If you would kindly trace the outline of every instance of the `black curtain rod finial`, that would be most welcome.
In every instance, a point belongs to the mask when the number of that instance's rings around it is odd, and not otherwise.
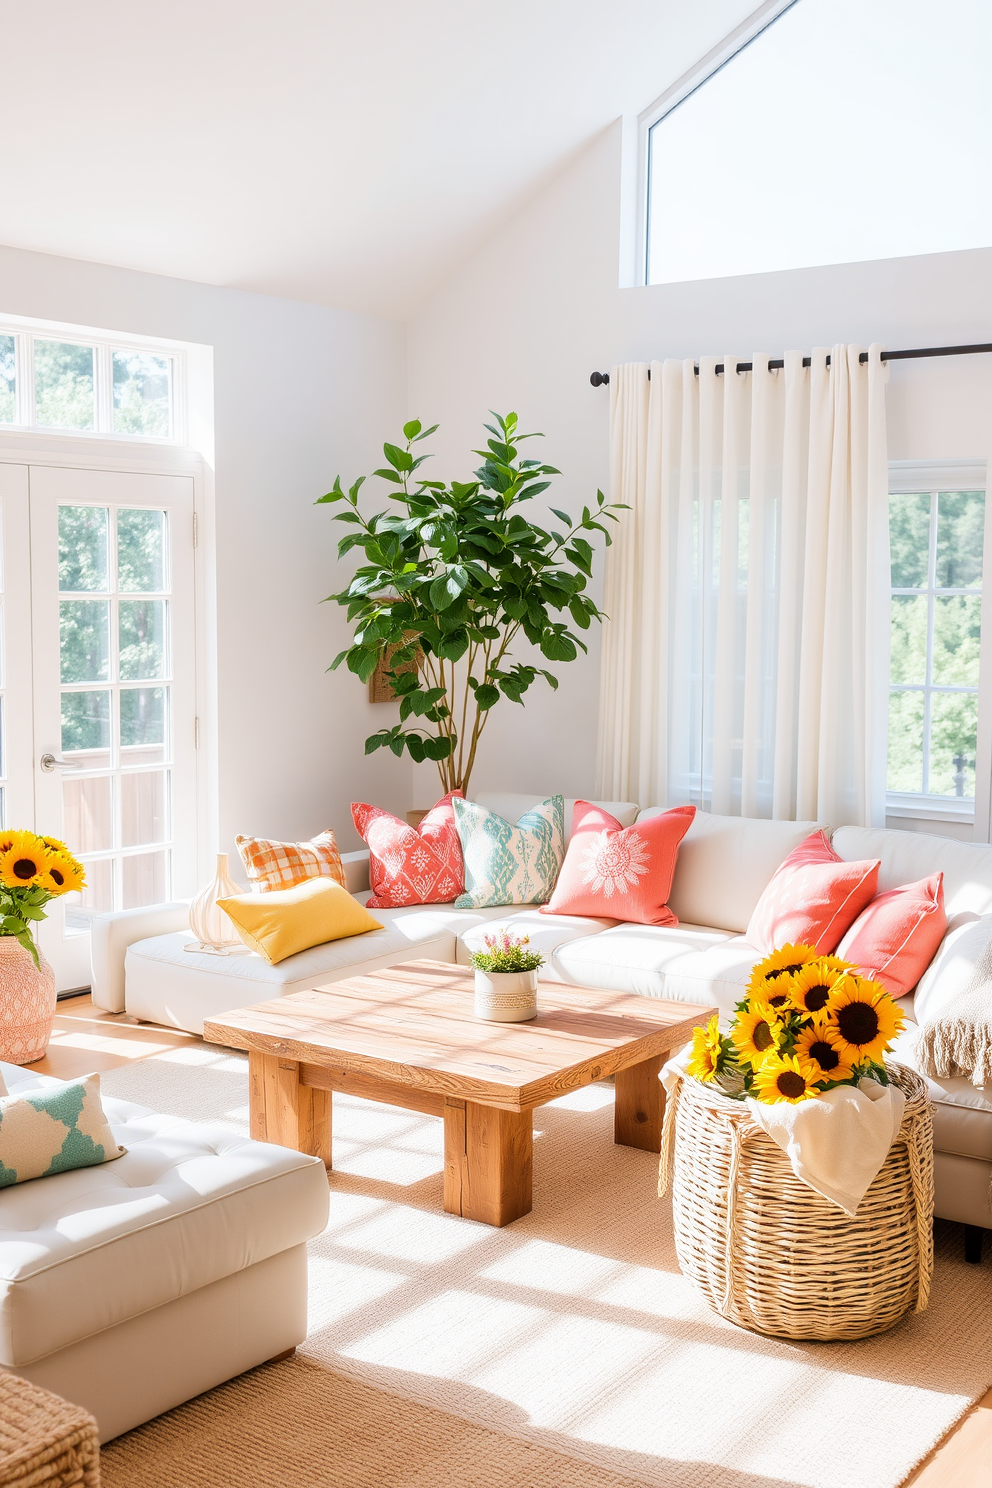
[[[610,381],[609,373],[601,373],[595,370],[591,375],[589,380],[593,387],[597,388],[603,385],[608,385]]]

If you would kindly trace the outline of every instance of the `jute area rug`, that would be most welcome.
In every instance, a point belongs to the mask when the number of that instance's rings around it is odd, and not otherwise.
[[[858,1343],[787,1343],[746,1333],[714,1315],[677,1269],[668,1207],[656,1199],[656,1158],[612,1143],[612,1087],[591,1087],[535,1112],[535,1201],[533,1213],[500,1231],[445,1215],[441,1206],[441,1123],[416,1114],[335,1096],[335,1158],[328,1229],[311,1245],[311,1334],[294,1359],[251,1372],[109,1445],[102,1454],[107,1488],[320,1485],[498,1488],[639,1484],[647,1488],[896,1488],[992,1381],[992,1265],[967,1266],[959,1256],[960,1230],[938,1224],[938,1260],[930,1309],[883,1336]],[[103,1076],[105,1091],[163,1110],[246,1130],[247,1066],[240,1056],[196,1046],[180,1049]]]

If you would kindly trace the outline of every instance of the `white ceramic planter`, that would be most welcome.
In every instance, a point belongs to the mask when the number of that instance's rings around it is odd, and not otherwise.
[[[537,1016],[537,970],[507,973],[489,973],[476,969],[475,974],[475,1017],[486,1021],[507,1022],[527,1021]]]

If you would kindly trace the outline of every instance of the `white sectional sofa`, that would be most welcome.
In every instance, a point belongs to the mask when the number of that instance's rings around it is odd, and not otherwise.
[[[730,1014],[758,956],[743,936],[753,908],[779,863],[812,831],[827,824],[722,817],[699,812],[682,843],[669,902],[681,923],[672,928],[625,924],[609,920],[545,915],[530,907],[459,911],[445,905],[375,911],[385,929],[311,949],[272,967],[247,949],[223,956],[191,951],[185,904],[102,916],[93,929],[93,997],[99,1007],[199,1033],[204,1019],[249,1004],[400,961],[424,957],[466,964],[485,932],[496,924],[526,931],[546,958],[542,977],[646,995],[713,1004]],[[832,831],[833,848],[845,860],[879,858],[879,891],[943,872],[949,936],[970,920],[992,915],[992,849],[922,834],[846,826]],[[967,1078],[928,1082],[935,1104],[937,1214],[973,1227],[992,1228],[992,1090],[976,1089]],[[514,822],[539,799],[527,794],[478,795],[479,802]],[[368,894],[367,854],[345,855],[350,887],[359,899]],[[912,995],[901,1002],[910,1022],[895,1055],[911,1065],[917,1026]],[[624,826],[664,809],[602,802]],[[928,980],[924,978],[914,997],[924,1007]],[[570,825],[572,801],[565,801],[566,828]]]
[[[307,1241],[326,1225],[329,1197],[324,1163],[289,1149],[249,1140],[216,1125],[189,1122],[106,1096],[102,1102],[124,1155],[112,1161],[0,1189],[0,1365],[92,1411],[103,1442],[301,1343],[307,1332]],[[13,1065],[0,1064],[9,1093],[24,1094],[59,1082]]]

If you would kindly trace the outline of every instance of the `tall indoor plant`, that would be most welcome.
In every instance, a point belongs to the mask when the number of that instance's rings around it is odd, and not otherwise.
[[[485,426],[489,435],[474,482],[445,482],[416,475],[427,457],[413,448],[436,431],[415,420],[404,425],[404,445],[384,444],[387,465],[373,473],[393,487],[389,494],[400,509],[364,515],[358,507],[362,476],[346,492],[338,479],[320,502],[342,504],[335,517],[353,528],[339,543],[339,557],[359,547],[365,558],[346,589],[327,597],[346,608],[354,631],[353,643],[336,657],[365,682],[382,661],[399,704],[400,722],[367,738],[366,754],[385,746],[399,756],[406,750],[415,761],[436,760],[444,790],[466,790],[490,710],[504,697],[518,703],[539,675],[555,688],[558,679],[544,667],[512,658],[511,648],[521,635],[550,662],[570,662],[585,645],[570,625],[584,630],[603,615],[585,590],[592,573],[593,548],[584,533],[598,532],[611,541],[604,519],[615,521],[618,507],[598,491],[595,508],[585,507],[578,521],[551,507],[561,530],[549,530],[527,519],[521,506],[547,490],[558,470],[537,460],[520,458],[518,444],[537,435],[518,433],[517,415],[510,413]]]

